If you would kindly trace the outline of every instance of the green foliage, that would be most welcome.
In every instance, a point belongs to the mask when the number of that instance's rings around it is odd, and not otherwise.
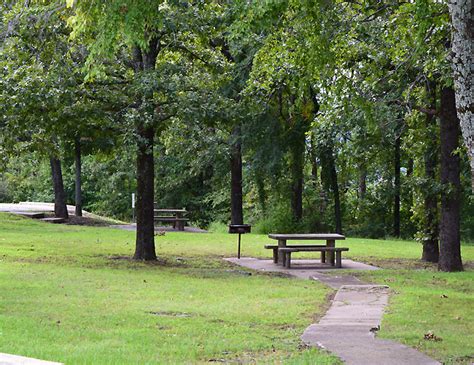
[[[45,1],[5,1],[0,4],[0,167],[0,200],[51,199],[46,161],[37,154],[30,163],[25,156],[36,150],[43,156],[56,155],[63,158],[66,190],[70,204],[73,200],[72,142],[79,137],[83,148],[84,208],[120,218],[131,217],[130,194],[136,190],[135,172],[136,146],[144,141],[137,131],[139,126],[155,126],[155,192],[157,203],[163,207],[187,207],[193,223],[205,227],[214,222],[228,223],[230,207],[229,180],[229,151],[236,141],[231,132],[239,125],[242,136],[244,206],[246,219],[262,231],[334,231],[335,192],[332,173],[336,173],[345,233],[368,237],[385,237],[393,234],[394,199],[397,189],[394,179],[395,140],[401,139],[401,236],[424,238],[426,221],[423,203],[424,194],[440,192],[439,184],[426,178],[423,165],[426,151],[439,130],[435,123],[427,129],[423,109],[438,107],[430,104],[427,85],[435,81],[436,89],[451,83],[447,45],[450,29],[446,2],[419,0],[411,2],[385,1],[207,1]],[[290,209],[296,180],[303,179],[303,219],[295,220]],[[462,237],[472,237],[472,200],[464,190]],[[144,68],[138,66],[156,42],[156,61]]]

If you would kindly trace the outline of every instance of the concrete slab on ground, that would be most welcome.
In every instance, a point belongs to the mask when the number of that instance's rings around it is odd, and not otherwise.
[[[168,232],[177,232],[198,233],[208,233],[208,231],[195,227],[184,226],[184,231],[180,231],[170,226],[155,226],[155,232],[163,231]],[[132,231],[136,231],[136,224],[128,224],[124,225],[110,225],[111,228],[115,228],[125,230]]]
[[[304,279],[312,279],[319,280],[324,282],[328,281],[328,285],[337,288],[344,284],[356,284],[359,280],[351,276],[340,277],[322,274],[342,270],[326,264],[322,264],[319,260],[299,259],[301,260],[292,260],[292,266],[290,270],[280,265],[276,265],[272,260],[261,259],[249,257],[241,257],[240,259],[234,258],[225,258],[226,261],[251,269],[264,272],[276,272]],[[379,268],[369,265],[346,259],[342,259],[342,269],[355,270],[378,270]],[[351,282],[347,282],[350,278]]]
[[[8,212],[12,213],[27,212],[37,212],[50,213],[54,212],[54,203],[36,202],[21,202],[17,204],[15,203],[0,203],[0,212]],[[67,209],[70,216],[75,214],[75,205],[67,205]],[[90,216],[94,216],[94,215],[83,210],[83,215],[87,217]]]
[[[313,324],[306,329],[301,338],[307,345],[323,348],[333,353],[342,359],[346,364],[353,365],[383,364],[388,365],[440,365],[440,363],[414,349],[393,341],[376,338],[374,334],[380,326],[384,308],[388,302],[389,290],[388,286],[374,285],[347,285],[340,288],[335,297],[330,308],[318,324]]]
[[[62,363],[46,361],[42,360],[15,355],[0,353],[0,365],[62,365]]]

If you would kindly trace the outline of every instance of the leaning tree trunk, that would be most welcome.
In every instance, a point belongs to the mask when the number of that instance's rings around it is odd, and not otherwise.
[[[50,157],[50,163],[52,175],[52,179],[54,192],[54,197],[55,207],[54,205],[55,216],[59,218],[68,218],[68,212],[66,202],[66,197],[64,189],[62,173],[61,167],[61,163],[59,159],[55,157]]]
[[[393,233],[394,237],[400,237],[400,206],[401,182],[400,178],[401,156],[401,137],[397,136],[395,140],[394,157],[394,190],[393,213]]]
[[[439,259],[439,238],[438,203],[438,196],[433,186],[436,181],[436,169],[438,162],[438,147],[436,138],[432,138],[436,133],[436,120],[435,116],[431,114],[426,114],[425,127],[429,134],[426,143],[426,149],[424,155],[424,161],[425,177],[427,184],[423,191],[424,199],[424,224],[422,261],[437,263]],[[428,92],[431,96],[431,104],[430,108],[436,110],[436,86],[433,82],[428,84],[429,89]]]
[[[81,187],[82,183],[81,178],[81,171],[82,167],[81,162],[81,146],[80,139],[78,136],[75,140],[75,197],[75,216],[82,216],[82,191]]]
[[[242,174],[242,164],[241,141],[241,129],[239,125],[236,125],[232,132],[232,137],[230,161],[231,177],[231,224],[243,224],[243,204],[242,181],[243,181]]]
[[[467,148],[470,161],[472,190],[474,194],[474,63],[473,59],[474,51],[474,4],[473,0],[449,0],[449,10],[451,17],[451,22],[453,27],[452,46],[452,65],[454,76],[454,82],[456,93],[456,101],[457,115],[460,121],[461,128],[465,144]]]
[[[441,92],[441,111],[440,115],[441,125],[440,133],[441,145],[441,181],[443,185],[441,200],[440,246],[440,253],[438,267],[439,271],[462,271],[463,269],[461,258],[460,239],[460,192],[461,188],[460,179],[460,159],[458,153],[460,132],[459,127],[459,120],[456,115],[455,96],[453,88],[443,88]]]
[[[138,121],[136,126],[137,138],[137,191],[136,214],[137,233],[136,234],[136,245],[134,259],[139,260],[156,260],[156,255],[154,237],[154,162],[153,149],[155,129],[150,120],[146,123],[143,119],[151,117],[142,114],[142,119]],[[149,43],[147,51],[143,50],[138,47],[134,47],[133,52],[133,59],[136,75],[143,71],[149,72],[154,70],[159,49],[159,42],[158,38],[152,38]],[[153,90],[149,89],[144,92],[143,99],[140,104],[146,110],[148,115],[153,115],[156,111],[156,107],[153,103]]]

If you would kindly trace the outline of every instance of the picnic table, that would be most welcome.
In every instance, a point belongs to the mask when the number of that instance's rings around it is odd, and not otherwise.
[[[168,222],[172,223],[174,228],[180,231],[184,231],[185,222],[189,221],[190,219],[182,217],[188,213],[186,209],[171,209],[167,208],[165,209],[154,209],[154,220],[162,222]]]
[[[326,252],[328,255],[329,262],[331,266],[341,267],[341,251],[348,251],[348,248],[335,248],[335,240],[345,240],[345,235],[331,233],[317,234],[312,233],[310,234],[269,234],[268,238],[278,240],[278,245],[266,245],[265,248],[269,249],[273,249],[273,259],[276,264],[280,264],[289,268],[291,267],[291,252],[308,252],[312,251],[317,252],[321,252],[321,262],[326,263]],[[288,240],[303,241],[326,241],[324,245],[305,244],[303,245],[287,245]]]

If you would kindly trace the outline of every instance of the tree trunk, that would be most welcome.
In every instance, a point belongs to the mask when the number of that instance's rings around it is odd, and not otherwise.
[[[266,209],[266,201],[265,182],[263,176],[259,173],[257,173],[256,177],[256,181],[257,191],[260,208],[265,215]]]
[[[300,222],[302,218],[303,214],[303,201],[302,197],[303,191],[303,180],[304,158],[304,134],[303,137],[302,144],[298,143],[299,139],[292,147],[292,151],[291,152],[292,156],[291,173],[292,178],[291,191],[291,205],[293,217],[296,222]]]
[[[432,138],[436,125],[436,119],[433,115],[427,114],[425,119],[426,123],[426,129],[429,135],[426,141],[426,148],[424,158],[425,179],[427,180],[427,185],[423,191],[424,197],[424,208],[425,226],[423,234],[423,245],[422,260],[424,261],[437,263],[439,259],[439,244],[438,199],[437,195],[432,186],[436,181],[436,169],[438,162],[438,157],[437,138]],[[430,108],[436,109],[436,94],[435,90],[436,85],[430,82],[428,93],[431,93],[431,104]]]
[[[243,224],[243,207],[242,178],[242,165],[241,142],[241,129],[239,125],[234,127],[232,134],[232,138],[230,162],[231,172],[231,224]]]
[[[79,136],[75,140],[75,216],[82,216],[82,205],[81,172],[81,146]]]
[[[316,148],[316,144],[314,135],[311,132],[310,147],[310,152],[309,154],[310,158],[311,170],[311,174],[313,185],[315,189],[318,189],[318,166]]]
[[[359,174],[358,193],[358,197],[360,201],[364,201],[366,193],[367,189],[367,182],[366,184],[367,178],[367,170],[364,164],[361,164],[359,168]]]
[[[342,234],[342,218],[340,198],[338,184],[338,179],[334,156],[333,155],[333,151],[331,147],[326,150],[327,156],[325,156],[326,160],[326,168],[328,169],[330,186],[333,194],[334,203],[334,207],[335,229],[336,233]]]
[[[156,112],[156,106],[153,102],[153,90],[146,88],[141,103],[141,107],[144,107],[143,103],[146,103],[145,108],[150,116],[142,115],[140,120],[137,121],[136,129],[138,138],[137,145],[137,186],[136,219],[137,228],[136,239],[136,246],[134,259],[141,260],[156,260],[156,255],[154,239],[154,162],[153,149],[155,129],[153,124],[155,120],[146,122],[144,119],[149,118]],[[133,50],[133,59],[136,75],[142,71],[148,72],[154,70],[158,53],[160,49],[159,38],[153,38],[149,40],[148,50],[140,49],[137,45]]]
[[[137,133],[139,138],[137,156],[137,190],[136,213],[137,230],[136,237],[136,247],[134,259],[141,260],[154,260],[157,258],[155,249],[154,236],[154,163],[153,150],[154,128],[151,126],[144,126],[142,125],[137,128]]]
[[[393,233],[394,237],[400,237],[400,204],[401,182],[400,178],[401,156],[401,137],[397,136],[395,140],[394,159],[394,200],[393,205]]]
[[[456,94],[456,103],[457,115],[459,119],[465,144],[467,148],[470,161],[471,171],[471,179],[472,191],[474,194],[474,69],[473,65],[474,43],[474,2],[471,0],[449,0],[448,4],[453,28],[452,35],[452,64]]]
[[[336,233],[342,234],[342,218],[340,198],[338,186],[338,182],[336,169],[335,167],[334,160],[332,165],[331,172],[331,184],[334,196],[334,208],[336,228]]]
[[[441,182],[443,186],[441,201],[440,245],[440,252],[438,266],[439,271],[462,271],[463,269],[461,258],[460,239],[460,159],[456,151],[459,146],[459,121],[456,114],[455,95],[453,88],[443,88],[441,92],[441,111],[440,115],[441,125],[440,135],[441,143]]]
[[[64,189],[62,173],[61,167],[61,163],[59,159],[55,157],[50,157],[50,163],[52,175],[52,179],[54,192],[54,201],[55,205],[54,209],[56,217],[61,218],[68,218],[68,213],[66,203],[66,197]]]

